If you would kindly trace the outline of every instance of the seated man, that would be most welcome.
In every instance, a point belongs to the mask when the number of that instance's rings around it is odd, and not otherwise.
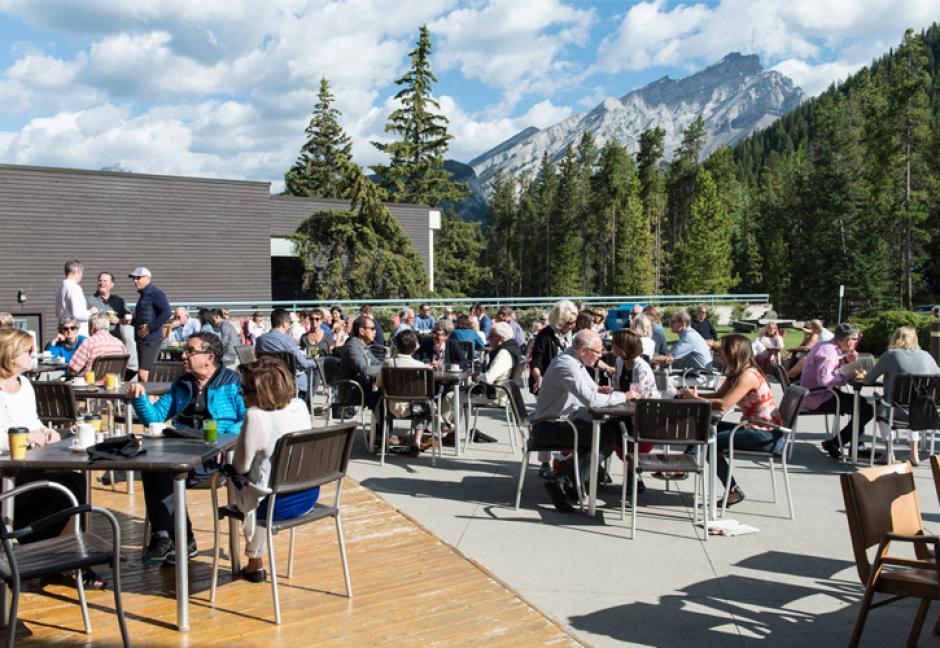
[[[271,314],[271,330],[259,337],[255,345],[256,353],[269,352],[289,352],[295,357],[297,366],[296,383],[300,399],[306,400],[308,388],[308,380],[307,371],[316,368],[316,360],[305,356],[289,333],[291,322],[290,312],[281,308],[275,308]]]
[[[381,367],[394,367],[427,368],[426,364],[412,357],[412,355],[418,348],[417,336],[414,331],[404,330],[396,337],[396,356],[385,359]],[[413,432],[413,437],[409,446],[409,455],[418,456],[422,443],[422,435],[427,425],[427,417],[417,418],[412,403],[393,401],[388,404],[388,408],[394,418],[410,418],[414,419]],[[389,437],[388,446],[402,445],[397,437]],[[381,371],[376,377],[375,383],[377,388],[382,389]]]
[[[408,308],[401,311],[400,316],[400,322],[393,331],[391,339],[392,344],[394,345],[395,339],[400,332],[404,330],[416,330],[416,320],[414,311]]]
[[[382,407],[377,407],[381,402],[381,393],[373,388],[375,378],[380,372],[381,364],[369,348],[373,343],[375,334],[375,326],[371,317],[359,316],[353,322],[351,336],[340,349],[337,378],[341,380],[352,380],[359,384],[364,394],[365,406],[373,410],[373,442],[375,430],[383,430]],[[338,399],[341,404],[347,407],[359,403],[359,392],[351,386],[343,384],[339,387]]]
[[[127,391],[133,397],[132,404],[143,425],[170,420],[173,426],[201,429],[205,421],[216,420],[219,435],[239,433],[246,411],[241,392],[241,380],[239,374],[220,365],[223,351],[220,339],[209,332],[199,332],[188,338],[182,355],[185,373],[173,383],[169,391],[152,404],[141,382],[128,383]],[[172,564],[175,560],[174,533],[173,476],[166,473],[142,472],[142,478],[147,515],[151,525],[151,538],[142,558],[146,565]],[[192,486],[209,479],[219,465],[213,458],[190,473],[186,484]],[[187,551],[190,558],[197,553],[191,522],[187,519],[188,536]]]
[[[656,356],[652,359],[653,363],[664,364],[671,364],[676,360],[684,359],[686,368],[703,369],[711,368],[712,360],[710,347],[698,332],[691,328],[691,319],[687,311],[681,309],[674,314],[670,323],[671,330],[679,336],[670,353]]]
[[[451,339],[451,335],[454,330],[452,321],[446,320],[437,321],[432,330],[432,338],[423,340],[417,355],[418,359],[429,364],[436,369],[445,369],[452,365],[457,365],[464,370],[470,368],[470,363],[460,345],[455,339]]]
[[[556,420],[564,417],[572,420],[578,430],[579,461],[582,479],[586,479],[589,468],[592,422],[587,409],[593,407],[609,407],[623,404],[627,400],[625,392],[615,392],[609,387],[598,387],[585,368],[593,367],[604,353],[603,343],[597,333],[585,328],[575,335],[570,347],[556,356],[549,365],[542,379],[533,416],[532,440],[535,447],[554,447],[573,444],[570,426]],[[573,461],[546,483],[546,488],[557,510],[564,512],[574,511],[569,499],[577,498]],[[621,434],[618,420],[611,420],[602,424],[600,451],[605,459],[617,445]]]
[[[703,304],[696,309],[696,319],[691,322],[691,328],[695,330],[708,344],[710,348],[719,349],[720,345],[718,342],[719,336],[713,323],[708,318],[707,309]]]
[[[59,321],[58,330],[58,335],[46,345],[46,351],[50,352],[56,358],[62,357],[66,364],[70,363],[74,353],[87,338],[78,334],[79,326],[76,320],[69,318],[64,318]]]
[[[200,330],[200,325],[198,321],[190,317],[187,308],[180,306],[175,309],[168,340],[171,344],[176,343],[183,345],[189,337]]]
[[[823,412],[834,412],[838,401],[841,413],[850,415],[850,419],[836,437],[825,440],[821,446],[834,458],[839,458],[841,445],[851,445],[853,424],[851,416],[853,412],[854,395],[837,389],[835,395],[822,388],[843,386],[856,376],[840,373],[840,367],[856,360],[859,356],[855,348],[859,339],[859,328],[853,324],[843,323],[836,327],[833,339],[816,345],[806,356],[800,379],[800,385],[811,390],[804,400],[802,411]],[[859,399],[859,428],[862,432],[873,415],[873,408],[866,399]],[[866,451],[860,442],[859,447],[860,455]]]
[[[110,333],[110,319],[107,313],[98,311],[90,320],[90,330],[91,334],[79,347],[72,356],[68,366],[69,374],[73,376],[79,376],[92,369],[95,359],[102,356],[113,355],[124,355],[128,353],[123,342]],[[95,379],[105,378],[102,376]]]
[[[414,328],[419,332],[430,332],[436,321],[428,304],[421,304],[419,311],[420,314],[415,318]]]

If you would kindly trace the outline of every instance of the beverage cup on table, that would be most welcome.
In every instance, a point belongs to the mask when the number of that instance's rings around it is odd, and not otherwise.
[[[100,415],[94,414],[85,415],[82,420],[86,424],[91,425],[96,433],[101,431],[102,427],[102,419]]]
[[[204,439],[207,444],[213,444],[217,442],[218,426],[217,421],[213,420],[208,420],[203,423]]]
[[[86,371],[84,374],[84,379],[88,385],[94,385],[96,382],[96,376],[94,371]]]
[[[154,422],[148,425],[147,431],[147,435],[155,437],[162,436],[163,432],[166,427],[166,422]]]
[[[85,423],[81,423],[76,426],[76,439],[72,444],[84,448],[92,447],[95,444],[97,431],[95,429],[92,425]]]
[[[22,427],[11,427],[8,431],[8,437],[11,459],[16,460],[25,460],[28,444],[28,440],[29,432],[28,428]]]
[[[115,373],[108,373],[105,377],[105,388],[111,391],[114,391],[118,389],[120,385],[119,376]]]

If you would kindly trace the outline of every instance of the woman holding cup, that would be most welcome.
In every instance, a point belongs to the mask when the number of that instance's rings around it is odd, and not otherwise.
[[[55,431],[44,426],[38,417],[35,394],[32,385],[23,375],[31,366],[36,352],[32,336],[21,329],[2,329],[0,333],[0,440],[0,452],[10,452],[10,437],[14,438],[15,450],[19,452],[20,442],[25,433],[27,444],[34,446],[41,446],[59,441],[61,436]],[[47,488],[17,495],[14,506],[14,528],[18,529],[71,506],[70,500],[62,493]],[[69,471],[35,470],[21,470],[15,477],[16,486],[37,481],[52,481],[62,484],[71,491],[80,504],[85,503],[85,478],[83,474]],[[19,539],[24,544],[73,532],[74,516],[67,521],[42,529]],[[89,570],[83,570],[83,581],[86,588],[101,589],[105,583]]]

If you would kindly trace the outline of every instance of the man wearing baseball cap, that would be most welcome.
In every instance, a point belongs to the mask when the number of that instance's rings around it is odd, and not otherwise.
[[[152,273],[145,267],[137,267],[129,275],[138,291],[139,296],[132,323],[134,328],[139,367],[139,376],[141,381],[147,380],[151,366],[157,358],[163,341],[163,326],[171,317],[171,308],[164,292],[152,284]]]

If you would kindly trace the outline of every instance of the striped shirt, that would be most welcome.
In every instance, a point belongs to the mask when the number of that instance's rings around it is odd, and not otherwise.
[[[123,355],[127,353],[126,348],[122,341],[112,335],[108,330],[104,329],[87,338],[74,353],[69,363],[69,372],[73,375],[78,375],[90,370],[96,358],[107,355]]]
[[[752,373],[758,378],[759,384],[757,389],[748,392],[738,403],[742,411],[741,420],[757,420],[770,422],[782,426],[782,420],[770,387],[764,375],[756,369],[749,368],[745,370]],[[754,428],[761,429],[756,424]]]

